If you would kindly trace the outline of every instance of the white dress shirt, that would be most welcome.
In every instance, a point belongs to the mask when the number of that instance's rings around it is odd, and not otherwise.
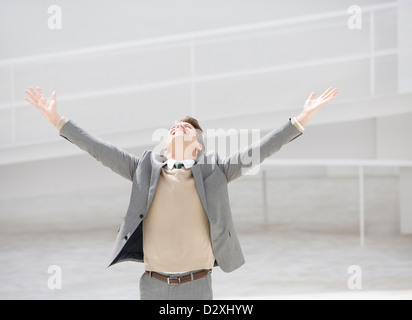
[[[169,169],[173,169],[176,162],[177,163],[181,163],[183,164],[185,169],[189,169],[192,168],[195,163],[195,160],[192,159],[188,160],[183,160],[179,161],[172,159],[168,159],[165,163],[168,167]]]

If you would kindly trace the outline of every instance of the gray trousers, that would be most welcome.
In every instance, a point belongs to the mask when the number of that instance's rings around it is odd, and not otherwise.
[[[143,300],[213,300],[212,279],[210,274],[203,278],[178,285],[170,285],[160,280],[150,277],[146,272],[141,276],[140,283],[140,299]],[[179,276],[184,276],[190,274],[190,272],[179,274]],[[161,273],[165,276],[169,274]]]

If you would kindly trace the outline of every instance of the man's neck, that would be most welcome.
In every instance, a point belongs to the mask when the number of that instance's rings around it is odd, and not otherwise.
[[[183,159],[179,160],[174,158],[168,158],[167,156],[167,161],[171,160],[169,161],[179,162],[183,162],[187,161],[188,162],[192,162],[190,161],[196,162],[196,160],[192,158],[190,159]]]
[[[167,160],[171,160],[180,161],[192,160],[197,161],[195,160],[197,159],[192,156],[188,157],[185,156],[181,157],[177,156],[177,157],[172,155],[174,154],[167,154],[166,156]]]
[[[169,159],[164,163],[170,168],[168,169],[172,169],[174,167],[175,163],[182,163],[186,169],[192,168],[195,164],[197,162],[193,159],[185,160],[181,160]]]

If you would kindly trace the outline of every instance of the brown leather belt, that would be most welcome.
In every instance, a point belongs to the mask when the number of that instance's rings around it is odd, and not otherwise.
[[[205,277],[210,273],[213,271],[210,269],[206,270],[205,268],[205,270],[201,270],[197,272],[191,272],[190,274],[183,276],[166,276],[155,272],[147,271],[146,272],[149,276],[167,283],[170,285],[177,285],[181,284],[200,279]]]

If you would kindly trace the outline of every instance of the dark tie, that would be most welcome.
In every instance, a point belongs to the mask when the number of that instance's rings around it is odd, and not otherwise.
[[[174,165],[174,168],[180,169],[183,165],[183,163],[179,163],[177,161]]]

